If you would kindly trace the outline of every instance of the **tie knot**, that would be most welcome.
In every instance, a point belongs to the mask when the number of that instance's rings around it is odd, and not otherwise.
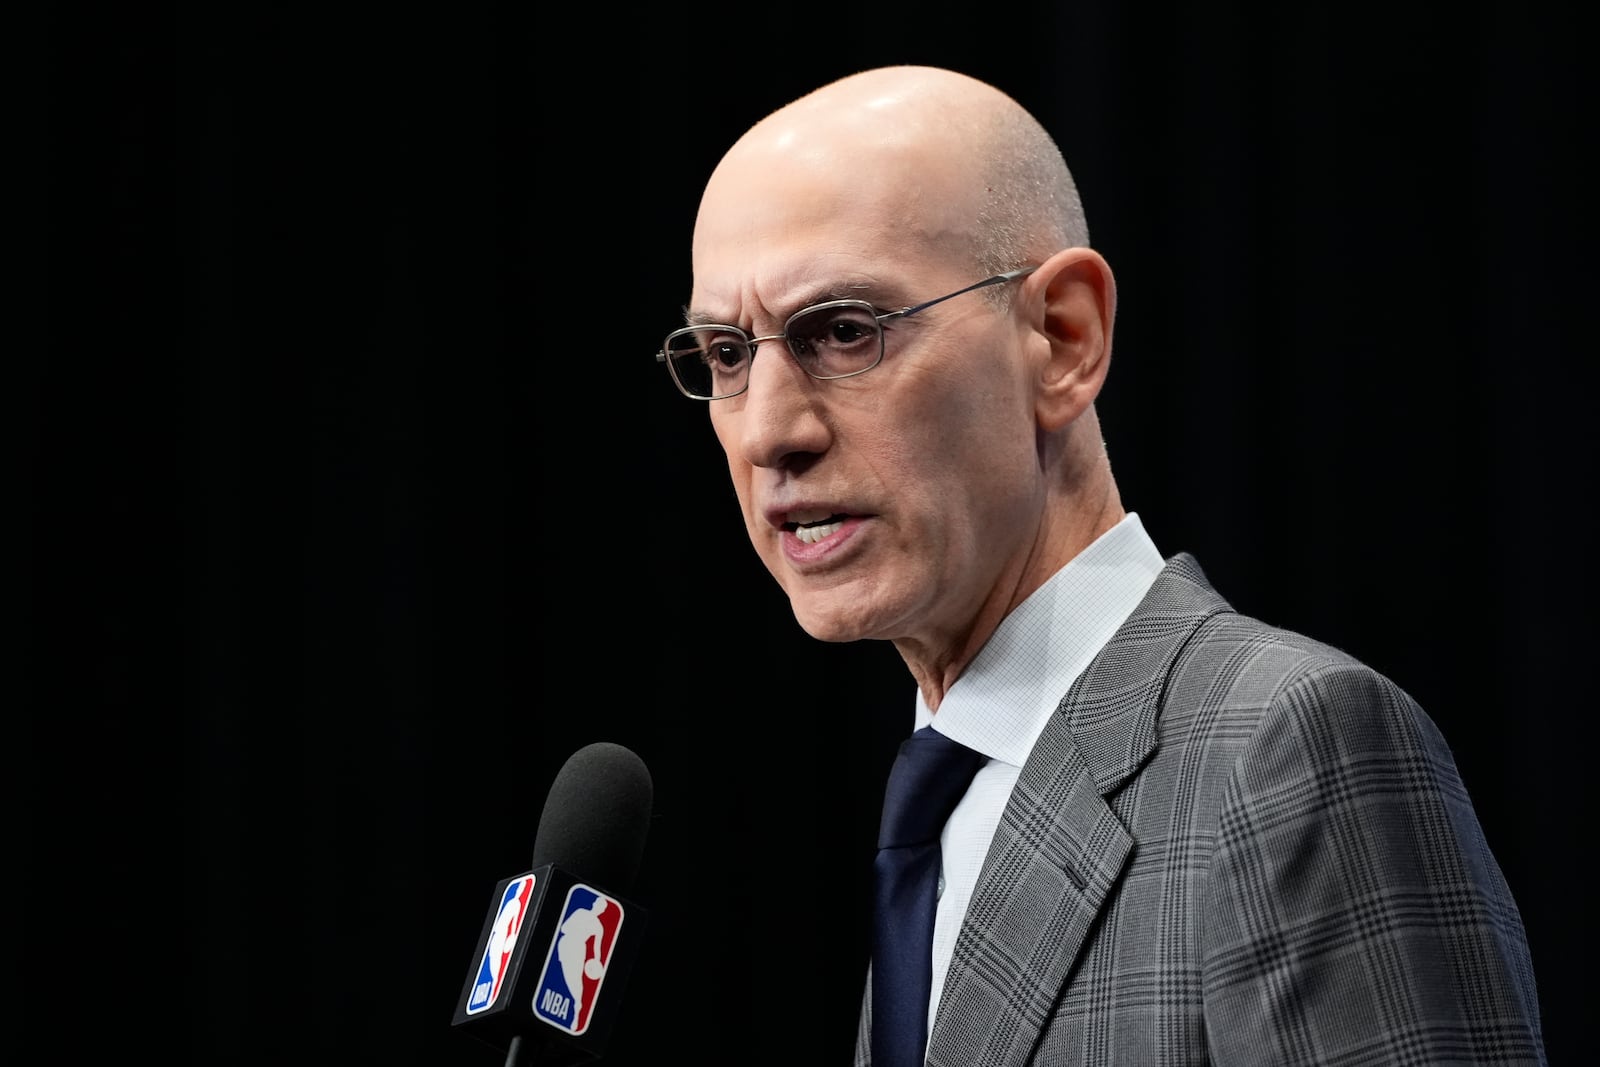
[[[895,848],[926,843],[936,840],[944,824],[985,759],[982,754],[948,738],[928,726],[915,731],[901,746],[888,780],[878,843],[879,848]]]

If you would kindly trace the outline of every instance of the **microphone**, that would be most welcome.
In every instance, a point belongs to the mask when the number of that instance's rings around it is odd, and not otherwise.
[[[451,1024],[507,1053],[506,1067],[588,1063],[602,1056],[617,1019],[624,987],[638,952],[648,915],[627,897],[642,858],[653,804],[653,782],[641,758],[625,746],[597,741],[570,755],[551,785],[539,820],[531,869],[497,883]]]

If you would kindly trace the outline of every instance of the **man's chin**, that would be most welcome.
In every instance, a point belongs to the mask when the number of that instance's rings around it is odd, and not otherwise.
[[[872,625],[874,617],[861,602],[818,604],[791,597],[791,605],[796,621],[809,636],[822,642],[841,643],[872,639],[877,636]]]

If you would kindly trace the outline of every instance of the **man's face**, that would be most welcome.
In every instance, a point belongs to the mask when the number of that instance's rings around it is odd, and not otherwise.
[[[971,293],[886,325],[884,362],[856,378],[811,380],[778,340],[759,346],[745,394],[708,404],[754,548],[786,593],[801,627],[822,640],[886,639],[942,645],[960,640],[986,603],[1011,595],[1007,578],[1021,572],[1032,544],[1045,494],[1036,448],[1033,400],[1021,350],[1026,332],[1011,313],[997,310],[982,293]],[[935,298],[980,280],[965,242],[974,211],[945,155],[905,145],[855,143],[846,157],[822,150],[796,153],[777,140],[732,152],[709,184],[695,231],[693,312],[763,335],[779,333],[792,313],[818,300],[852,297],[888,311]]]

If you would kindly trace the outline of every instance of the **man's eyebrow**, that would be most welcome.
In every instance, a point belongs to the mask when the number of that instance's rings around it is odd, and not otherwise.
[[[794,301],[792,307],[780,317],[785,321],[794,314],[809,307],[832,301],[846,299],[862,300],[884,311],[887,306],[876,304],[872,298],[872,290],[881,283],[862,281],[833,283],[813,290],[804,298]],[[686,326],[717,325],[738,326],[737,319],[684,307],[684,321]],[[899,308],[904,303],[893,305]]]
[[[684,312],[684,325],[689,326],[714,325],[733,325],[726,318],[692,310],[692,309],[685,307]]]

